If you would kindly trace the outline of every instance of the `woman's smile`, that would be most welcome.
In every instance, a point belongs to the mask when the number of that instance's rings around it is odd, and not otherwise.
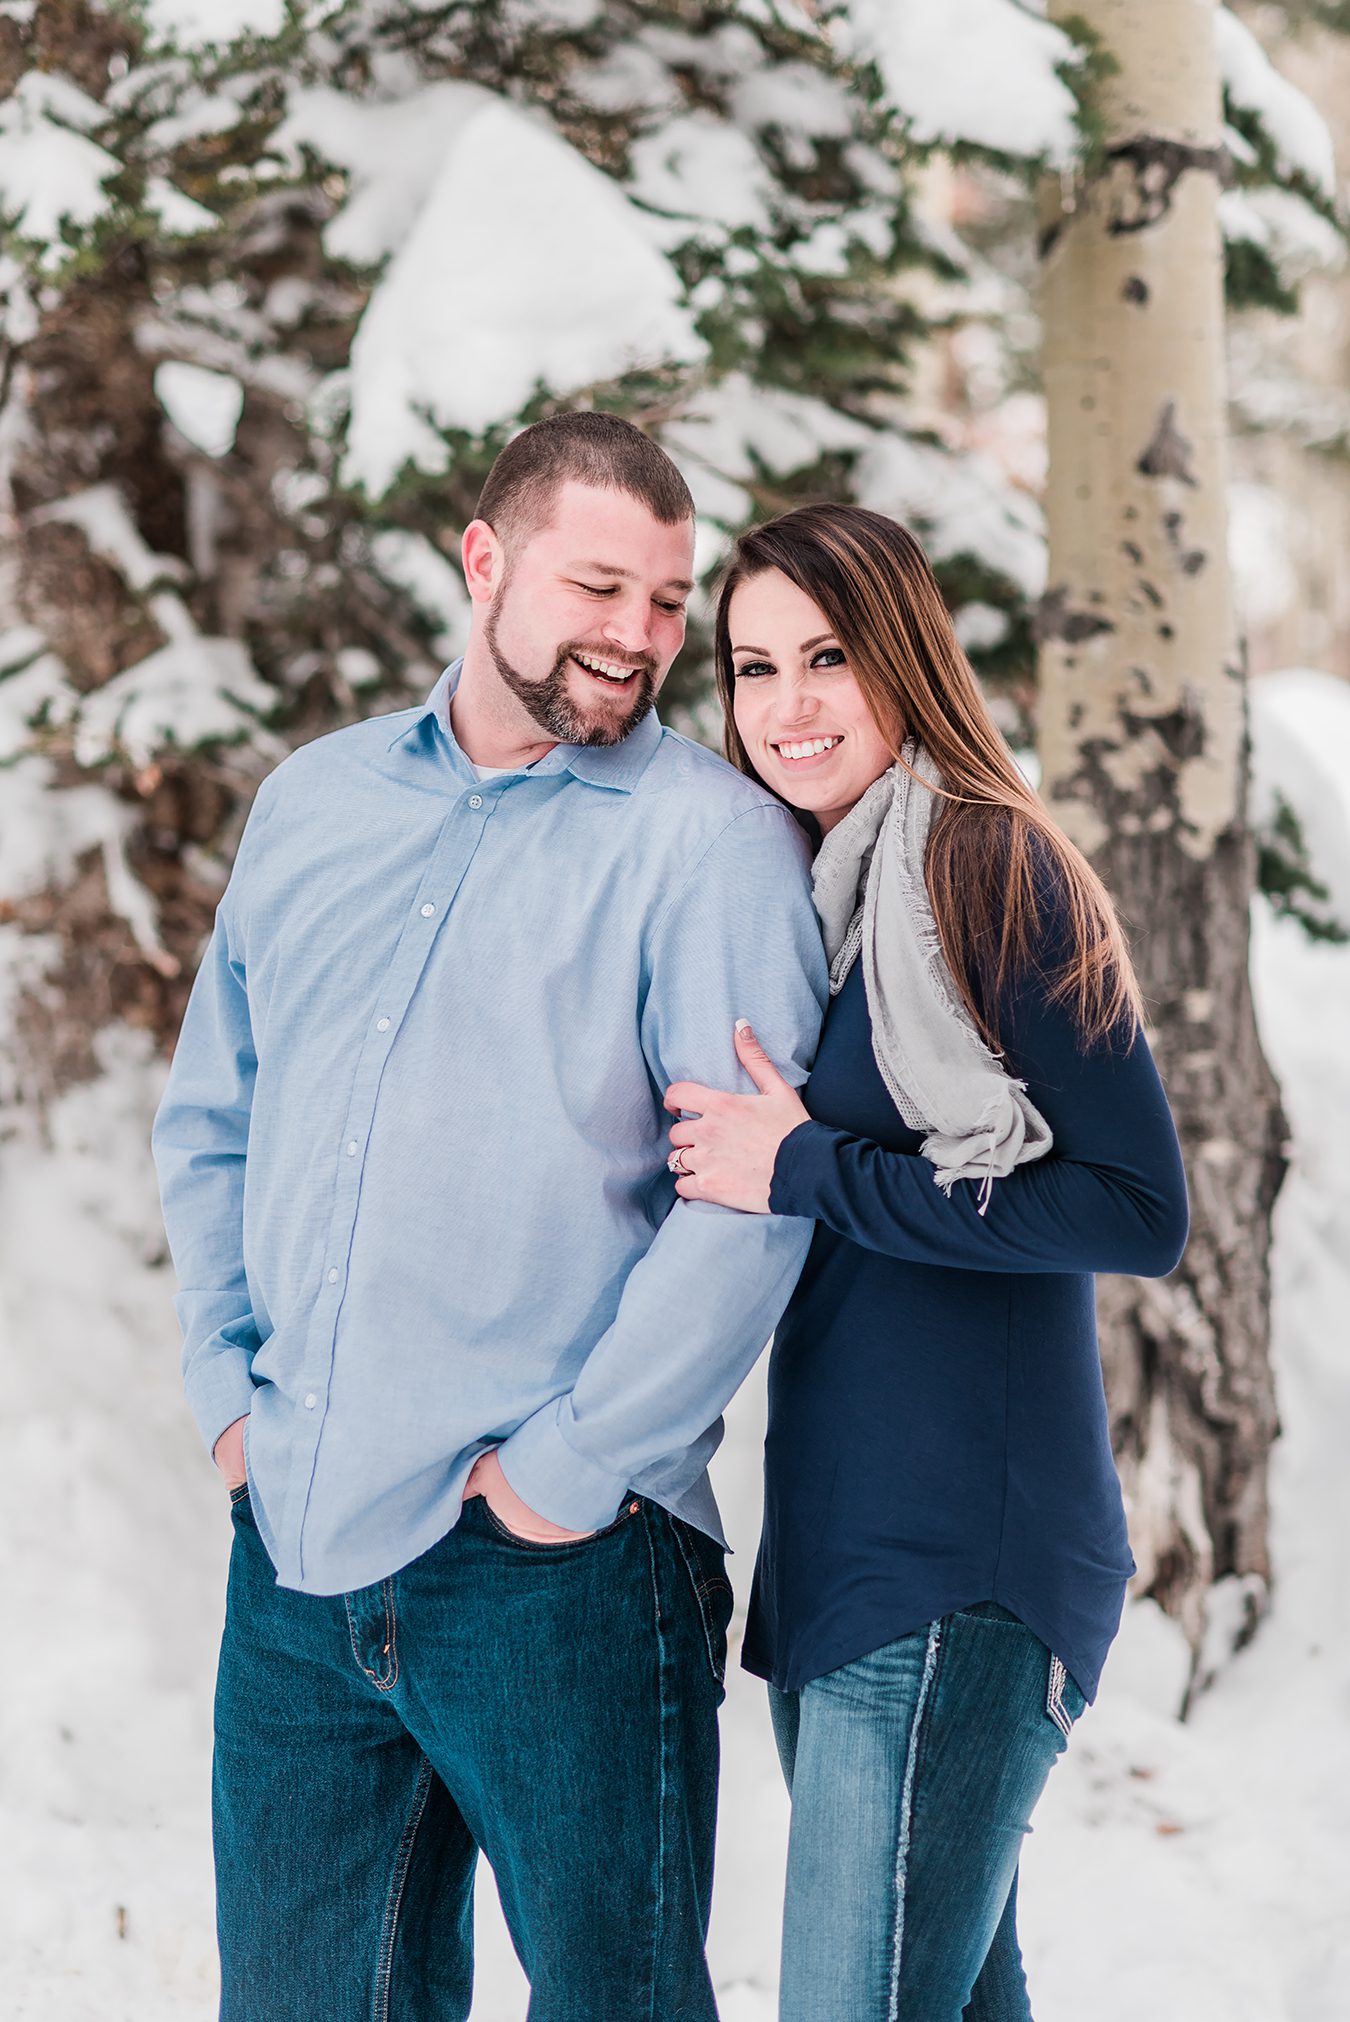
[[[805,769],[817,770],[845,740],[841,733],[818,733],[809,737],[786,737],[770,742],[769,748],[783,765],[795,771]]]

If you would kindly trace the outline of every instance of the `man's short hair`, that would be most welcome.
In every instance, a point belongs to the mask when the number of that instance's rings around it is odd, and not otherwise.
[[[670,457],[636,425],[613,413],[584,410],[553,415],[524,429],[502,450],[489,471],[477,503],[476,517],[487,522],[505,545],[518,545],[548,523],[559,487],[570,479],[596,488],[623,491],[642,502],[660,523],[673,526],[694,517],[695,507],[688,486]]]

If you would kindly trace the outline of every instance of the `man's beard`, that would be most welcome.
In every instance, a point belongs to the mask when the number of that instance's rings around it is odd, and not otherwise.
[[[590,712],[575,703],[568,692],[569,667],[574,655],[580,651],[594,658],[610,657],[582,642],[568,642],[559,647],[552,670],[541,680],[526,679],[507,661],[498,644],[499,619],[509,585],[508,578],[488,615],[484,637],[498,674],[536,723],[558,742],[587,746],[610,746],[623,741],[650,711],[656,698],[656,662],[650,655],[634,663],[637,668],[631,688],[616,689],[613,705]]]

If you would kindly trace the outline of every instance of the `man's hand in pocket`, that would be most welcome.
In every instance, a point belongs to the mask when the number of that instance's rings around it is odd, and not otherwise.
[[[245,1483],[247,1478],[244,1457],[244,1429],[247,1417],[240,1417],[228,1426],[218,1437],[212,1451],[212,1459],[231,1490]]]
[[[536,1513],[516,1495],[505,1476],[495,1450],[487,1450],[476,1460],[465,1485],[464,1500],[480,1495],[484,1497],[491,1512],[506,1529],[527,1542],[548,1544],[572,1541],[591,1536],[594,1532],[569,1530]]]

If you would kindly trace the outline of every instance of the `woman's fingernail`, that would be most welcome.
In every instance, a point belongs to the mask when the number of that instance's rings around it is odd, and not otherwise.
[[[736,1021],[735,1029],[738,1034],[745,1034],[750,1032],[751,1028],[748,1020],[741,1018]]]

